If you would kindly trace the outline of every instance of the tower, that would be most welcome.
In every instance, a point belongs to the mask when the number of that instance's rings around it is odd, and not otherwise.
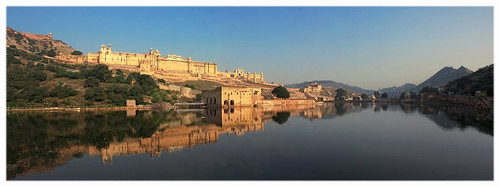
[[[53,37],[52,33],[49,33],[49,39],[52,40],[53,38]]]

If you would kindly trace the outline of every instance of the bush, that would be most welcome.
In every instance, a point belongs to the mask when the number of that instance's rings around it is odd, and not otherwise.
[[[163,79],[157,79],[158,82],[162,83],[166,83],[167,82]]]
[[[54,57],[58,54],[53,50],[55,49],[52,49],[47,52],[47,56],[52,57]]]
[[[184,87],[189,87],[187,88],[195,89],[195,86],[191,84],[185,84]]]
[[[104,101],[105,97],[106,97],[106,93],[104,89],[105,88],[98,87],[94,87],[96,88],[91,88],[87,89],[84,95],[84,98],[89,101],[94,101],[99,102]]]
[[[87,88],[89,87],[93,88],[91,87],[99,87],[99,83],[100,83],[99,79],[96,78],[92,76],[90,77],[89,77],[84,81],[84,85],[83,86]]]
[[[112,77],[112,72],[107,65],[101,64],[97,64],[99,65],[92,66],[89,68],[85,66],[83,66],[80,70],[80,71],[86,78],[90,77],[94,77],[98,79],[102,82],[104,82]]]
[[[28,80],[32,80],[39,81],[39,82],[47,80],[47,75],[44,73],[40,71],[32,71],[27,73],[27,78]]]
[[[289,98],[290,96],[290,94],[286,88],[282,86],[277,86],[279,87],[274,88],[272,92],[272,94],[279,98]]]
[[[82,55],[83,53],[79,51],[76,50],[72,52],[71,55]]]
[[[50,97],[56,97],[60,99],[63,99],[68,97],[77,95],[78,93],[78,91],[74,90],[74,89],[67,85],[62,86],[62,84],[60,84],[54,88],[50,93]]]

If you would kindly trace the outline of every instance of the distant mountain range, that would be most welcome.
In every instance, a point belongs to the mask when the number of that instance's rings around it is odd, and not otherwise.
[[[324,87],[337,88],[335,89],[341,88],[345,90],[350,90],[350,91],[358,93],[373,94],[374,91],[365,89],[355,86],[348,85],[346,84],[328,80],[314,80],[312,81],[307,81],[300,83],[295,84],[283,85],[287,88],[302,88],[306,86],[311,82],[315,82],[321,84],[323,88]]]
[[[452,67],[445,67],[440,70],[428,79],[420,84],[418,85],[407,83],[401,86],[397,87],[396,86],[380,89],[381,94],[385,92],[391,97],[398,97],[403,92],[412,91],[417,93],[426,86],[434,87],[436,88],[444,86],[449,82],[462,77],[468,75],[472,73],[472,71],[462,66],[456,70]],[[325,80],[315,80],[311,81],[306,81],[301,83],[285,85],[285,87],[290,88],[302,88],[306,86],[311,82],[316,82],[320,84],[324,87],[328,87],[337,89],[340,88],[363,94],[373,94],[374,90],[364,89],[359,87],[333,81]]]

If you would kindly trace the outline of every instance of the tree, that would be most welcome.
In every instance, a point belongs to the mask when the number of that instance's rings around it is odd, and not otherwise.
[[[272,92],[272,94],[276,96],[278,98],[289,98],[290,96],[290,94],[286,88],[282,86],[277,86],[279,87],[274,88]]]
[[[165,80],[160,78],[161,79],[157,79],[158,82],[162,83],[166,83],[166,81]]]
[[[341,88],[340,88],[336,90],[336,97],[341,97],[342,96],[346,97],[347,95],[347,91],[346,91]]]
[[[123,75],[123,71],[121,69],[117,69],[116,71],[116,75],[119,75],[117,76],[122,75]]]
[[[54,57],[58,54],[53,50],[55,49],[52,49],[47,52],[47,56],[52,57]]]
[[[99,87],[99,83],[100,83],[99,79],[95,78],[97,77],[89,76],[91,77],[87,77],[87,79],[85,81],[83,86],[87,88],[90,87]]]
[[[368,95],[366,94],[361,94],[361,98],[364,100],[367,100],[368,99]]]
[[[71,55],[82,55],[83,53],[79,51],[76,50],[72,52]]]
[[[32,80],[39,81],[39,82],[47,80],[47,75],[41,71],[31,71],[27,73],[27,78],[28,80]]]
[[[144,92],[142,93],[148,94],[148,95],[154,91],[159,88],[155,80],[149,75],[141,74],[136,79],[137,82],[133,83],[136,85],[139,85],[142,89]]]
[[[388,98],[388,94],[385,92],[380,96],[383,98]]]
[[[380,98],[380,94],[381,95],[379,91],[374,91],[374,94],[375,98]]]
[[[95,88],[90,88],[86,90],[84,97],[86,100],[90,101],[94,101],[99,102],[104,101],[106,94],[106,90],[105,92],[104,88],[98,87],[93,87]]]
[[[195,86],[191,84],[185,84],[184,87],[189,87],[187,88],[195,89]]]
[[[421,89],[423,90],[420,91],[420,95],[422,93],[433,93],[437,94],[439,93],[437,88],[429,87],[431,86],[427,86]]]
[[[39,63],[35,66],[37,70],[41,71],[45,69],[45,65],[41,63]]]
[[[101,64],[99,64],[88,68],[84,66],[80,71],[83,75],[87,78],[92,76],[98,79],[102,82],[104,82],[112,77],[112,72],[107,65]]]
[[[78,94],[78,91],[74,90],[74,89],[67,85],[62,86],[62,84],[58,84],[50,93],[50,97],[58,97],[59,99],[63,99],[67,97],[74,96]]]
[[[135,81],[137,77],[141,75],[139,74],[141,73],[134,72],[130,73],[127,77],[125,81],[127,84],[131,84],[134,79]]]
[[[151,101],[154,103],[168,102],[169,101],[168,96],[169,98],[169,93],[165,92],[167,91],[161,90],[159,91],[157,91],[152,93],[152,97]]]

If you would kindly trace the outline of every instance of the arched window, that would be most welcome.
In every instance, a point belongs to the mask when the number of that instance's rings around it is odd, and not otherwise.
[[[234,100],[231,100],[230,103],[230,105],[234,105]]]
[[[214,96],[213,100],[214,104],[217,104],[217,100]]]
[[[228,103],[229,105],[228,100],[224,100],[224,105],[228,105]]]
[[[209,102],[209,98],[206,98],[206,104],[211,104]]]

